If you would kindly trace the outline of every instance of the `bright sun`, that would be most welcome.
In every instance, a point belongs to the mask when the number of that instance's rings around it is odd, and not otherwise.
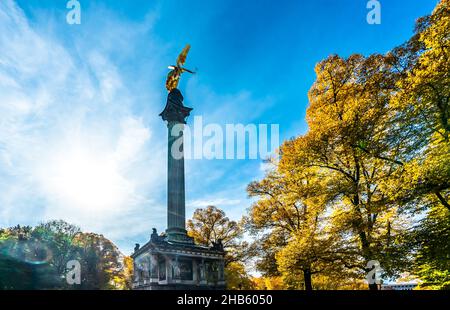
[[[46,182],[46,187],[52,197],[57,199],[59,203],[62,203],[75,209],[81,212],[95,212],[107,210],[112,211],[125,202],[130,191],[130,182],[125,179],[120,173],[118,165],[114,159],[113,153],[107,154],[92,151],[79,147],[75,149],[58,152],[49,167]]]

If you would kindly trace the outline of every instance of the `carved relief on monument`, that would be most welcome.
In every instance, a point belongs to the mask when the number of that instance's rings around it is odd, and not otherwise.
[[[225,262],[221,261],[219,262],[218,263],[218,280],[220,281],[224,281],[225,277],[224,272],[224,263]]]
[[[180,276],[180,269],[178,259],[174,259],[173,261],[172,259],[172,278],[175,279],[181,279]]]
[[[199,281],[203,281],[206,280],[205,277],[205,266],[204,261],[202,258],[201,262],[198,263],[197,268],[198,279]]]
[[[178,262],[179,266],[180,274],[180,279],[183,280],[187,280],[192,281],[193,279],[193,261],[191,260],[180,259]]]
[[[133,268],[134,272],[134,282],[139,282],[139,280],[138,263],[137,265],[135,261]]]
[[[159,279],[160,281],[162,280],[166,280],[166,262],[164,258],[160,258],[159,262],[158,260]]]
[[[158,278],[158,260],[157,255],[151,255],[150,258],[150,278]]]

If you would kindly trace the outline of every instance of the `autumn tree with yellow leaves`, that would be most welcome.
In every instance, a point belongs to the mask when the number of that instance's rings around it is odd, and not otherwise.
[[[449,255],[448,223],[450,166],[449,125],[450,62],[449,57],[450,16],[448,0],[442,0],[431,16],[421,18],[418,22],[415,35],[405,44],[384,55],[353,55],[345,59],[334,54],[316,65],[316,80],[309,93],[310,106],[307,111],[308,132],[285,143],[280,148],[279,160],[263,180],[251,183],[248,188],[249,195],[259,198],[249,210],[248,226],[255,235],[259,270],[268,275],[280,275],[289,283],[299,282],[304,289],[314,288],[314,278],[341,281],[353,277],[363,280],[369,270],[366,263],[375,260],[380,261],[384,277],[394,277],[404,270],[415,272],[425,279],[438,279],[442,284],[449,281],[448,261]],[[368,289],[377,289],[377,284],[371,283]],[[438,272],[440,276],[432,277],[432,272]],[[433,241],[427,246],[426,238]]]
[[[196,209],[191,219],[187,220],[187,229],[189,236],[193,237],[196,243],[205,246],[209,247],[216,243],[221,242],[225,251],[225,276],[227,284],[227,288],[232,290],[241,289],[253,289],[253,283],[244,264],[249,255],[249,251],[247,242],[243,240],[243,228],[241,223],[236,221],[230,220],[226,215],[224,211],[214,206],[208,206],[205,208],[200,208]]]

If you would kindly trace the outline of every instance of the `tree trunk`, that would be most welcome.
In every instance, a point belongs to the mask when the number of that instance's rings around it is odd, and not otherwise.
[[[370,261],[372,258],[373,257],[371,251],[370,244],[367,237],[366,233],[363,231],[362,230],[359,234],[363,255],[366,259],[366,261]],[[378,284],[375,283],[371,284],[369,282],[368,286],[369,290],[378,290]]]
[[[307,291],[311,291],[313,290],[312,285],[312,275],[310,270],[308,269],[304,270],[303,269],[304,279],[304,283],[306,292]]]
[[[450,210],[450,205],[445,199],[439,191],[436,191],[435,193],[437,197],[443,206]]]

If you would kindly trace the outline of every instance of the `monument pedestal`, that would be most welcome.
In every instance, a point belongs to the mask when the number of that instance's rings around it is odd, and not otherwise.
[[[167,241],[167,237],[158,236],[154,230],[150,241],[141,248],[136,248],[132,256],[134,260],[134,271],[133,289],[138,290],[198,290],[225,289],[224,270],[224,253],[222,249],[218,248],[209,248],[196,245],[193,243],[179,243]]]

